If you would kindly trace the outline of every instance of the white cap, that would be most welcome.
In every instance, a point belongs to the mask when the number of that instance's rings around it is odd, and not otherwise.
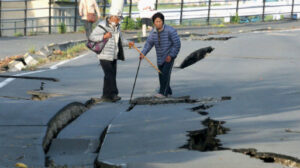
[[[109,15],[113,16],[117,16],[121,17],[122,15],[124,4],[124,0],[112,0],[110,9],[109,14]]]

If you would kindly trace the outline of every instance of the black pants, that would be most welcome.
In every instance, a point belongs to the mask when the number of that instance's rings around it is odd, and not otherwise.
[[[172,69],[174,63],[174,59],[172,57],[172,59],[169,63],[165,62],[163,65],[159,66],[158,65],[159,70],[163,73],[161,75],[159,72],[159,76],[160,88],[159,93],[165,96],[170,95],[172,95],[172,90],[170,86],[170,82]]]
[[[88,20],[84,20],[84,25],[87,39],[88,39],[92,31],[92,27],[93,23],[91,22],[86,21]]]
[[[104,60],[100,60],[100,63],[102,68],[104,72],[104,81],[102,97],[105,98],[113,98],[114,95],[118,95],[119,92],[118,92],[116,80],[117,66],[117,60],[111,61]]]

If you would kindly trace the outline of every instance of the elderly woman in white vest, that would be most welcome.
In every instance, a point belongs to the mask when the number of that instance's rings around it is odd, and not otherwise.
[[[118,95],[119,91],[118,91],[116,79],[117,67],[117,60],[125,60],[121,38],[120,26],[120,22],[122,15],[123,3],[125,2],[122,0],[113,0],[112,5],[110,9],[110,15],[104,20],[99,23],[90,35],[89,39],[93,41],[101,41],[104,39],[109,39],[102,51],[99,55],[97,55],[100,61],[100,64],[103,70],[104,74],[104,82],[102,96],[102,101],[113,102],[117,101],[121,99]]]
[[[153,14],[155,13],[155,0],[139,0],[138,4],[138,8],[140,12],[140,16],[142,23],[142,33],[143,37],[146,37],[146,34],[147,28],[151,30],[153,24],[151,19]]]
[[[86,32],[86,37],[88,38],[92,31],[92,26],[93,22],[89,22],[87,19],[88,12],[89,13],[94,13],[94,15],[96,11],[99,20],[101,16],[100,13],[100,11],[96,2],[96,0],[80,0],[79,7],[79,15],[81,16],[84,23],[85,30]]]

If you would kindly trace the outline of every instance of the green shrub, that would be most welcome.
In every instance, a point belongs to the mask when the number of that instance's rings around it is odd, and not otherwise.
[[[66,33],[66,27],[65,23],[59,23],[58,26],[58,31],[61,35],[62,34]]]
[[[126,16],[121,24],[121,28],[124,30],[130,30],[137,29],[142,27],[141,23],[142,22],[137,19],[137,22],[133,20],[134,19],[127,17],[129,16]]]
[[[264,20],[267,21],[272,21],[273,20],[273,16],[272,15],[269,15],[265,16]]]
[[[20,37],[24,36],[23,33],[19,32],[17,32],[15,33],[14,34],[15,37]]]
[[[78,32],[83,33],[85,33],[85,27],[84,26],[80,26],[78,30]]]
[[[232,23],[239,23],[240,22],[240,18],[236,12],[236,16],[232,16],[230,20],[231,20]]]
[[[136,21],[136,29],[141,29],[142,27],[142,23],[141,18],[137,18]]]

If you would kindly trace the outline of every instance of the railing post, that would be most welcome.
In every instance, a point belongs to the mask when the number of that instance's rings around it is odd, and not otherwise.
[[[183,8],[184,0],[181,0],[181,5],[180,18],[180,25],[182,25],[182,21],[183,13]]]
[[[0,0],[0,37],[2,37],[2,1]]]
[[[292,4],[291,15],[291,19],[293,19],[294,11],[294,0],[292,0]],[[296,19],[297,19],[297,18],[296,17]]]
[[[25,0],[25,4],[24,17],[24,36],[27,36],[27,15],[28,5],[27,1],[29,0]]]
[[[265,6],[266,0],[263,0],[263,7],[262,20],[264,23],[265,19]]]
[[[158,6],[158,0],[156,0],[155,6],[155,10],[157,10]]]
[[[239,1],[241,0],[237,0],[236,9],[236,16],[238,16],[239,5]]]
[[[75,4],[74,9],[75,10],[74,13],[75,17],[74,15],[74,32],[78,31],[77,30],[77,23],[78,9],[78,0],[75,0]]]
[[[48,23],[49,21],[48,29],[50,35],[51,33],[51,21],[52,13],[51,9],[52,11],[51,6],[51,0],[49,0],[49,18]]]
[[[129,13],[129,18],[131,18],[132,8],[132,0],[130,0]]]
[[[104,1],[103,8],[103,19],[106,15],[106,10],[107,0],[102,0]]]
[[[211,0],[209,0],[208,11],[207,21],[207,25],[211,24],[210,23],[210,16],[211,4]]]

